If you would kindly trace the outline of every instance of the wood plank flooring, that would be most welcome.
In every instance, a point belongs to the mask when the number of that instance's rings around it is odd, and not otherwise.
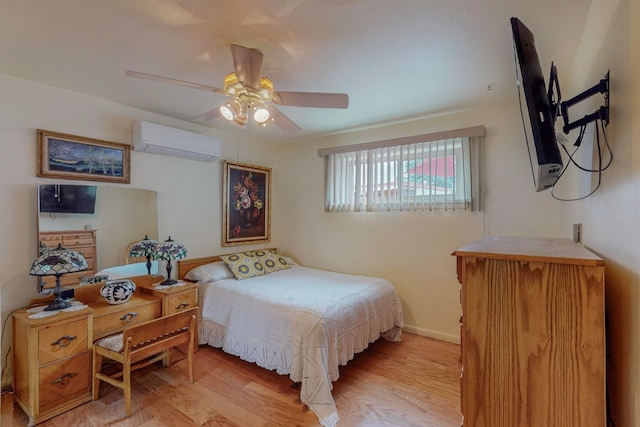
[[[145,427],[168,426],[268,427],[275,426],[320,426],[317,418],[299,399],[299,390],[292,388],[288,377],[276,374],[207,346],[201,346],[194,359],[195,383],[189,385],[185,359],[168,368],[156,364],[132,373],[132,417],[124,419],[124,405],[122,391],[101,382],[100,399],[83,405],[39,425],[43,427],[60,426],[141,426]],[[402,342],[391,342],[381,339],[340,369],[341,377],[334,385],[333,394],[340,418],[339,427],[391,426],[456,427],[460,425],[459,364],[460,346],[406,333]],[[6,392],[2,396],[1,423],[2,427],[27,426],[28,418],[15,403],[11,394]]]

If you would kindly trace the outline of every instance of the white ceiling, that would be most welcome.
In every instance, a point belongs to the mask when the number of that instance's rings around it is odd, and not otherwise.
[[[350,104],[347,110],[317,109],[282,106],[278,108],[304,130],[288,135],[276,127],[260,128],[254,125],[243,131],[269,138],[298,138],[430,115],[512,100],[517,97],[513,51],[509,18],[517,15],[533,32],[544,69],[553,61],[558,65],[561,78],[570,69],[592,0],[167,0],[0,0],[0,72],[188,121],[221,104],[226,97],[204,91],[128,77],[123,73],[129,69],[219,87],[227,73],[233,71],[230,43],[261,49],[264,55],[263,74],[272,80],[277,91],[341,92],[349,94]],[[220,118],[206,124],[222,131],[235,132],[233,125]]]

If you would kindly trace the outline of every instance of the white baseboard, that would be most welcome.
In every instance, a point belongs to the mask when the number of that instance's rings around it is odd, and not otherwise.
[[[414,334],[431,338],[451,343],[460,344],[460,335],[448,334],[437,331],[421,328],[415,326],[409,325],[404,325],[403,331]]]

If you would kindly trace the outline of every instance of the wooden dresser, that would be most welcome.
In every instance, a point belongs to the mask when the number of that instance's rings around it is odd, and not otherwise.
[[[604,261],[588,250],[568,239],[487,237],[456,250],[458,279],[462,285],[461,300],[463,315],[461,322],[462,363],[461,386],[463,425],[471,427],[602,427],[606,425],[604,300]]]
[[[78,252],[86,258],[89,269],[80,272],[67,274],[61,277],[61,286],[76,284],[80,283],[82,277],[94,276],[97,272],[96,237],[96,230],[71,230],[69,231],[48,231],[39,233],[39,243],[51,248],[55,248],[60,244],[64,247]],[[44,288],[53,288],[55,285],[55,277],[51,276],[43,276]]]
[[[75,287],[75,299],[87,306],[80,311],[60,312],[51,316],[35,319],[25,308],[13,312],[14,388],[16,401],[27,414],[31,426],[53,417],[92,399],[91,358],[93,342],[97,339],[120,332],[125,327],[162,316],[163,298],[137,290],[128,301],[122,304],[111,305],[100,296],[99,290],[104,283]],[[157,275],[131,277],[139,288],[163,280],[163,276]],[[34,305],[40,305],[51,298],[34,301]],[[193,297],[197,302],[197,287]]]

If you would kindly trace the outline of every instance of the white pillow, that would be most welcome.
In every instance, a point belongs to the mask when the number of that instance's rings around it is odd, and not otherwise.
[[[294,267],[298,265],[293,259],[293,258],[286,256],[282,256],[286,261],[288,265]]]
[[[206,282],[213,282],[235,277],[231,271],[223,261],[219,261],[197,267],[189,271],[185,276],[186,279],[191,281]]]

